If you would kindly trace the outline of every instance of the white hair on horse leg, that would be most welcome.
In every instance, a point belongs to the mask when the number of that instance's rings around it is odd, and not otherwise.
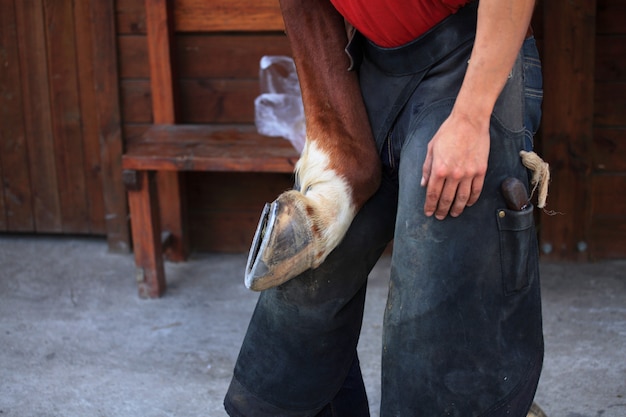
[[[316,261],[314,267],[318,266],[326,257],[342,240],[356,213],[356,208],[352,196],[352,188],[346,180],[334,170],[329,168],[329,156],[314,141],[308,140],[303,153],[296,167],[297,184],[307,203],[312,222],[320,234],[319,244],[316,250]]]

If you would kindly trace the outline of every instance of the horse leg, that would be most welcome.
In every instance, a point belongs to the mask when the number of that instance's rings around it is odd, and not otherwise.
[[[306,145],[296,168],[296,189],[282,193],[272,204],[265,207],[249,254],[245,281],[248,288],[260,291],[283,283],[310,268],[316,268],[341,241],[357,212],[379,187],[381,166],[360,90],[357,73],[348,70],[350,61],[344,50],[347,40],[344,21],[328,0],[280,0],[287,34],[291,46],[301,88],[306,120]]]

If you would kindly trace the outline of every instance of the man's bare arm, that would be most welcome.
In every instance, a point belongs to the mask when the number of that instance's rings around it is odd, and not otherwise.
[[[483,186],[489,152],[489,131],[490,117],[497,99],[502,90],[520,49],[532,15],[535,0],[480,0],[478,8],[478,18],[476,39],[463,83],[450,116],[442,125],[429,144],[427,156],[423,168],[422,185],[426,187],[425,214],[441,220],[449,214],[454,217],[459,216],[466,206],[471,206],[478,200]]]

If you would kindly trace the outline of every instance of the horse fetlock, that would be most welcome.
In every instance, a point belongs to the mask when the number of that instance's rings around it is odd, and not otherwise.
[[[306,212],[314,239],[315,255],[312,267],[318,267],[333,249],[341,242],[356,213],[355,209],[350,199],[350,194],[345,183],[339,181],[335,183],[326,183],[318,184],[303,195],[306,206]]]
[[[298,164],[296,172],[297,182],[300,186],[307,211],[307,215],[311,222],[312,231],[316,239],[316,253],[314,267],[319,266],[330,252],[340,243],[353,219],[358,208],[354,200],[354,186],[349,182],[346,172],[340,172],[336,169],[331,168],[329,155],[317,146],[314,141],[309,141],[303,155]]]

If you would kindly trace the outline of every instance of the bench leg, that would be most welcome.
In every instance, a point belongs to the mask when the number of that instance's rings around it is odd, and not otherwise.
[[[164,249],[167,260],[175,262],[180,262],[184,261],[188,258],[189,250],[189,241],[186,221],[187,221],[184,173],[165,171],[161,171],[157,173],[157,179],[159,194],[160,217],[163,230],[167,232],[169,236],[169,240],[167,245]]]
[[[162,295],[166,288],[163,261],[157,190],[154,171],[124,171],[124,181],[127,187],[135,261],[137,268],[137,280],[139,296],[143,298],[156,298]]]

